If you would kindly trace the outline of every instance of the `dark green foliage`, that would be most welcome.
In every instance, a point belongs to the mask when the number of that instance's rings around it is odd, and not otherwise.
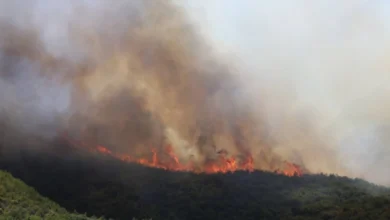
[[[143,167],[139,165],[128,164],[112,159],[78,155],[68,156],[62,155],[26,155],[16,160],[0,161],[0,168],[5,169],[35,188],[42,194],[50,198],[69,210],[94,215],[126,220],[135,217],[140,218],[193,220],[202,219],[227,219],[335,219],[345,220],[350,219],[390,219],[390,189],[373,185],[359,179],[352,179],[331,175],[306,175],[302,177],[288,177],[266,172],[238,172],[231,174],[199,175],[190,173],[170,172]]]
[[[89,218],[84,215],[72,214],[69,213],[64,209],[55,203],[41,196],[32,188],[26,185],[21,181],[14,178],[11,174],[1,171],[0,172],[0,220],[38,220],[42,219],[53,220],[78,220],[97,219],[95,218]]]

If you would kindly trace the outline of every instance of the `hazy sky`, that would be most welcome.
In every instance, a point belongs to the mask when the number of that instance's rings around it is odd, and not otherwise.
[[[390,86],[390,67],[388,63],[390,44],[390,2],[382,0],[371,1],[363,0],[356,1],[348,0],[343,1],[329,0],[317,1],[299,0],[295,1],[207,0],[189,1],[183,3],[194,20],[198,22],[204,31],[213,41],[213,45],[223,52],[228,52],[232,56],[236,56],[240,66],[244,71],[240,73],[247,82],[248,88],[253,88],[254,94],[263,94],[260,98],[266,100],[271,127],[275,125],[275,130],[282,134],[286,127],[298,128],[296,124],[292,124],[284,119],[298,115],[312,114],[319,133],[327,135],[321,138],[329,138],[328,148],[337,149],[339,160],[354,172],[372,181],[389,184],[390,149],[388,140],[383,137],[383,128],[390,126]],[[287,129],[286,133],[291,133],[291,129]],[[282,144],[289,145],[290,141]]]

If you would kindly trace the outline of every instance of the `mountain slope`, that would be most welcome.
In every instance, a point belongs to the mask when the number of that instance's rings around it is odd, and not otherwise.
[[[0,219],[25,220],[32,219],[30,220],[49,219],[57,220],[66,219],[78,220],[97,219],[95,218],[89,218],[83,215],[71,214],[52,201],[39,195],[34,189],[26,185],[21,181],[14,178],[11,174],[1,171],[0,172]]]
[[[242,172],[209,175],[179,172],[174,172],[144,167],[140,165],[126,163],[104,156],[62,151],[59,153],[53,153],[37,154],[25,153],[17,159],[9,160],[0,159],[0,169],[5,169],[35,188],[43,195],[51,199],[67,209],[99,216],[105,216],[117,219],[131,219],[135,217],[141,218],[190,220],[219,219],[334,219],[390,219],[390,189],[374,185],[359,179],[353,179],[331,175],[305,175],[301,177],[289,177],[272,173],[257,171],[252,173]]]

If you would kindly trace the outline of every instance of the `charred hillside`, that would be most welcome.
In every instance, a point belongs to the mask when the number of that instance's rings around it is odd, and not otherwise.
[[[252,172],[240,171],[232,173],[200,174],[184,172],[175,172],[147,167],[138,164],[126,163],[106,155],[83,152],[78,149],[58,145],[56,148],[39,153],[35,151],[22,151],[12,157],[1,157],[0,168],[6,170],[36,189],[41,194],[53,200],[70,211],[85,212],[89,215],[104,216],[116,219],[131,219],[132,217],[160,219],[257,219],[261,217],[265,219],[338,219],[362,219],[377,218],[388,219],[390,215],[390,192],[387,188],[376,186],[362,180],[330,175],[319,175],[287,176],[269,172],[256,171]]]

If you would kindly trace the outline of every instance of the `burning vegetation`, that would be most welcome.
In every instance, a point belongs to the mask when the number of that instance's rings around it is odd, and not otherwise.
[[[209,160],[202,166],[198,166],[191,161],[185,164],[181,163],[173,150],[172,146],[169,145],[160,150],[152,148],[150,153],[143,157],[137,158],[131,155],[127,154],[116,153],[101,145],[91,146],[84,142],[71,140],[66,134],[62,136],[74,147],[81,147],[85,150],[86,149],[90,152],[112,157],[119,160],[130,163],[135,163],[146,166],[161,169],[172,171],[180,171],[211,174],[216,173],[223,173],[239,171],[245,171],[252,172],[255,170],[253,157],[249,156],[240,161],[233,156],[228,156],[226,151],[218,152],[218,157],[213,160]],[[274,170],[274,172],[288,176],[302,176],[304,171],[296,164],[285,161],[281,169]]]
[[[292,158],[283,158],[274,151],[259,109],[259,104],[247,100],[246,86],[240,79],[240,73],[216,54],[209,44],[189,22],[181,10],[169,1],[125,1],[124,5],[111,3],[108,7],[94,8],[84,4],[71,12],[78,12],[67,18],[61,38],[66,39],[66,44],[51,35],[45,35],[37,22],[28,27],[0,22],[2,28],[0,50],[3,59],[1,73],[1,83],[6,84],[0,92],[13,96],[27,90],[26,96],[10,98],[2,102],[6,107],[3,116],[17,131],[24,134],[52,138],[56,136],[52,130],[68,131],[67,140],[81,140],[75,145],[125,161],[168,170],[210,173],[259,170],[274,171],[290,176],[303,174],[299,166],[284,161]],[[25,82],[27,75],[32,82],[42,82],[39,89],[26,87]],[[50,20],[54,26],[64,25],[56,20]],[[14,109],[24,109],[20,115],[16,115]],[[6,146],[23,138],[7,141]],[[12,100],[22,100],[13,107]],[[27,127],[25,121],[37,123]],[[35,95],[33,101],[30,92]],[[25,103],[34,103],[31,107]]]

